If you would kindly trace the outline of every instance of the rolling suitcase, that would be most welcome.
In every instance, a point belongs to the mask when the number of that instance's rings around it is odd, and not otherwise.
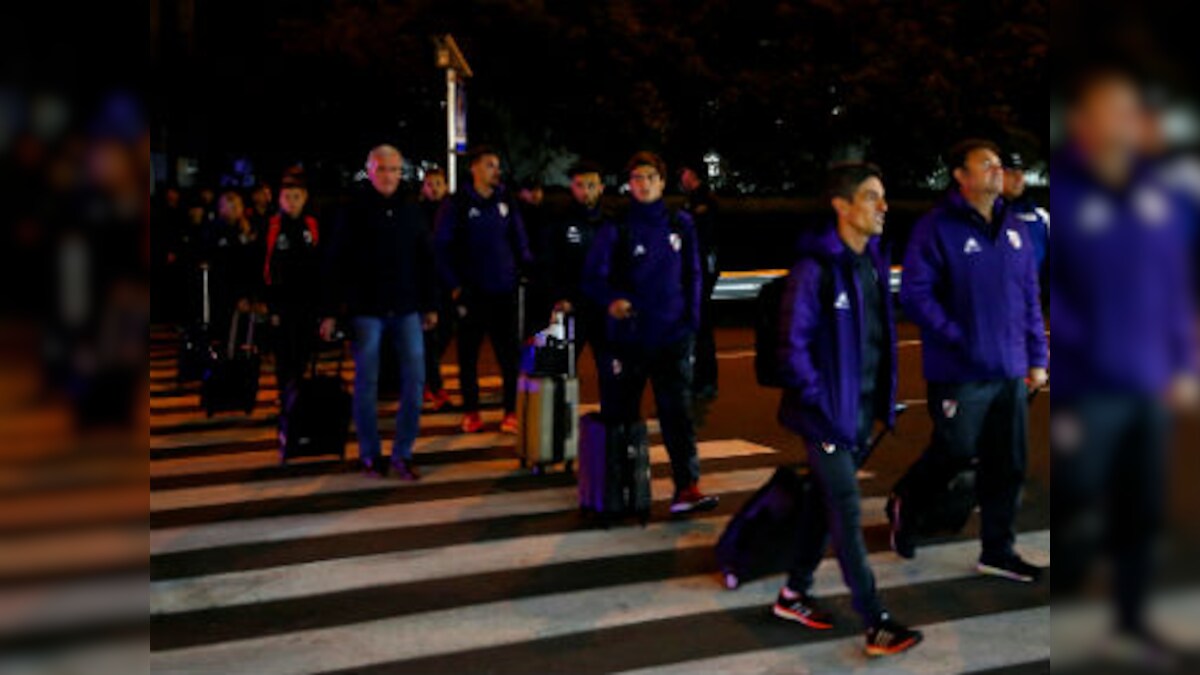
[[[528,350],[518,382],[517,401],[517,414],[519,422],[516,448],[522,467],[531,466],[538,473],[547,465],[563,463],[567,471],[571,470],[578,453],[579,435],[579,383],[575,373],[574,342],[574,318],[556,319],[561,335],[557,335],[553,329],[540,333]]]
[[[249,416],[256,406],[261,366],[261,358],[254,343],[256,317],[253,312],[246,314],[249,320],[246,342],[239,347],[236,342],[240,312],[235,311],[231,321],[229,341],[225,355],[213,350],[204,374],[201,391],[201,404],[210,418],[217,412],[242,411]]]
[[[212,358],[212,350],[209,284],[209,272],[207,264],[202,264],[200,268],[201,272],[202,298],[202,314],[200,322],[190,325],[183,331],[177,367],[178,378],[180,382],[189,382],[201,380]]]
[[[651,480],[647,428],[643,420],[630,424],[607,423],[598,413],[590,413],[581,419],[580,434],[578,484],[580,509],[585,513],[599,516],[605,525],[615,519],[630,515],[636,516],[643,526],[648,522],[651,504]]]
[[[326,455],[336,455],[344,461],[352,414],[352,396],[346,389],[342,376],[344,349],[340,353],[335,376],[318,374],[318,356],[314,354],[311,364],[309,377],[295,380],[284,393],[278,423],[281,463],[286,464],[290,459]]]

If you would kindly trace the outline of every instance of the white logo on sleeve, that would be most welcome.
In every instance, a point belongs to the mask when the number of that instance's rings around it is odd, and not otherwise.
[[[498,205],[498,210],[502,218],[507,216],[509,212],[509,208],[508,204],[504,202],[500,202]]]
[[[1009,242],[1014,249],[1019,250],[1022,248],[1022,240],[1018,232],[1012,229],[1008,229],[1006,232]]]
[[[838,310],[850,310],[850,302],[847,294],[845,291],[841,291],[838,295],[834,303],[834,308]]]
[[[636,257],[644,256],[646,254],[646,250],[643,245],[639,243],[634,249],[632,255]]]
[[[982,248],[978,242],[974,237],[970,237],[966,242],[963,249],[964,254],[972,254],[981,252]]]

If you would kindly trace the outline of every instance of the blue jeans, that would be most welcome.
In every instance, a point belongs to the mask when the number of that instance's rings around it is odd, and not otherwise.
[[[400,387],[400,402],[396,418],[396,429],[392,455],[392,462],[402,459],[411,459],[413,445],[418,434],[425,374],[424,361],[424,343],[420,317],[416,312],[394,317],[356,316],[353,321],[355,331],[354,346],[355,373],[354,392],[354,416],[360,448],[360,459],[375,462],[381,456],[381,444],[377,420],[377,406],[381,340],[385,335],[390,336],[397,356]]]

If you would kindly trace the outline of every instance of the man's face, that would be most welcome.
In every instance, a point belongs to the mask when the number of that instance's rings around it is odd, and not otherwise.
[[[244,207],[241,198],[231,193],[223,195],[219,201],[218,208],[218,214],[226,223],[234,223],[240,220],[244,214]]]
[[[499,187],[502,175],[498,156],[488,154],[479,158],[470,167],[474,185],[477,187],[486,187],[494,189]]]
[[[1069,115],[1069,132],[1088,151],[1099,154],[1135,154],[1142,146],[1148,127],[1149,116],[1136,85],[1118,75],[1093,83]]]
[[[592,209],[596,206],[604,189],[604,186],[598,173],[581,173],[572,177],[570,188],[573,199],[580,204]]]
[[[1016,199],[1022,196],[1025,190],[1025,173],[1023,169],[1017,169],[1006,169],[1004,173],[1003,196],[1007,199],[1011,200]]]
[[[403,161],[401,155],[388,153],[388,154],[372,156],[368,164],[368,176],[374,188],[383,196],[389,197],[395,193],[400,185],[402,165]]]
[[[426,200],[435,202],[443,199],[448,191],[447,183],[445,177],[441,174],[427,174],[422,185],[422,195]]]
[[[692,192],[698,189],[701,185],[701,180],[694,170],[689,168],[684,170],[680,176],[680,186],[684,192]]]
[[[634,199],[641,203],[649,204],[661,200],[665,185],[664,179],[655,167],[648,165],[634,167],[629,176],[629,186]]]
[[[868,236],[878,236],[883,233],[885,218],[888,207],[885,197],[884,186],[879,178],[872,176],[862,182],[857,188],[852,199],[848,200],[842,197],[835,197],[832,201],[840,222],[849,224],[854,230]]]
[[[262,185],[251,194],[253,207],[260,212],[265,212],[270,208],[272,194],[268,186]]]
[[[1002,192],[1004,180],[1004,173],[999,156],[993,151],[987,148],[977,148],[969,153],[964,161],[964,165],[954,170],[954,174],[963,192],[969,194],[998,196]]]
[[[292,218],[299,218],[303,210],[307,200],[307,192],[304,188],[285,188],[281,190],[279,202],[280,209],[287,215]]]

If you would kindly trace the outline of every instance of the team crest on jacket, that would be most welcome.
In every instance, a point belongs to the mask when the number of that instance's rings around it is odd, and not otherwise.
[[[679,252],[682,247],[682,240],[681,236],[677,233],[672,232],[669,236],[669,242],[671,247],[675,252]]]
[[[1009,242],[1014,249],[1019,250],[1022,248],[1022,240],[1018,232],[1012,229],[1006,231]]]
[[[834,303],[834,308],[838,310],[847,310],[851,309],[848,295],[845,291],[841,291],[838,295]]]
[[[945,418],[950,419],[954,418],[956,416],[958,407],[958,401],[951,399],[946,399],[942,401],[942,409]]]
[[[508,204],[504,202],[500,202],[498,205],[498,210],[502,218],[503,217],[507,217],[509,210]]]

